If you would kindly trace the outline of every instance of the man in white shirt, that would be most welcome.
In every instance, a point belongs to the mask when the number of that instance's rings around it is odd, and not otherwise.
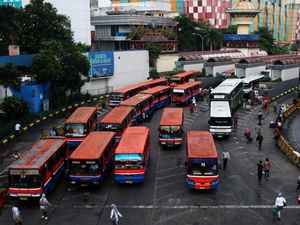
[[[279,193],[279,195],[276,199],[275,204],[276,212],[277,210],[278,220],[282,219],[281,218],[281,212],[284,206],[286,206],[286,200],[282,195],[282,193]]]
[[[18,122],[15,126],[15,135],[18,137],[20,137],[21,133],[20,130],[21,126]]]
[[[223,169],[225,170],[227,166],[227,161],[230,160],[230,155],[228,151],[227,150],[226,148],[223,152],[222,156],[223,162]]]

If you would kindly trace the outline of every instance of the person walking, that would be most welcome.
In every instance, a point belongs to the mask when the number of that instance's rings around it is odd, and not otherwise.
[[[238,115],[236,114],[235,113],[233,118],[234,122],[234,128],[237,128],[238,119]]]
[[[193,103],[191,103],[189,107],[190,109],[190,114],[193,115],[194,113],[194,107],[195,107]]]
[[[21,126],[18,122],[16,125],[15,123],[15,133],[16,137],[20,138],[19,137],[21,136],[21,132],[20,131]]]
[[[277,210],[278,220],[282,219],[281,218],[281,212],[284,206],[286,206],[286,200],[282,195],[282,193],[279,193],[278,197],[276,199],[275,204],[276,212]]]
[[[258,133],[261,133],[261,125],[257,124],[255,127],[256,137],[258,136]]]
[[[260,152],[261,150],[261,149],[263,138],[262,134],[259,132],[256,138],[256,142],[258,142],[258,146]]]
[[[13,154],[12,156],[13,160],[14,161],[18,160],[20,157],[20,153],[16,150]]]
[[[248,143],[252,141],[252,138],[251,133],[249,128],[247,127],[244,134],[246,138],[247,142]]]
[[[121,213],[119,212],[116,205],[114,204],[112,204],[111,207],[112,208],[111,211],[110,216],[110,220],[111,220],[113,225],[118,225],[118,220],[119,216],[122,217]]]
[[[42,194],[42,198],[41,196],[39,203],[40,203],[40,209],[42,212],[42,216],[41,218],[45,220],[49,219],[48,218],[47,213],[48,206],[52,206],[51,205],[47,199],[45,194]]]
[[[261,126],[262,125],[261,122],[263,115],[263,113],[260,109],[257,115],[258,117],[258,122],[259,120],[258,124]]]
[[[274,113],[278,113],[277,112],[278,105],[277,102],[274,102],[273,107],[273,109]]]
[[[226,170],[227,165],[227,161],[230,160],[230,155],[226,148],[225,148],[222,155],[223,163],[223,169]]]
[[[15,225],[22,225],[22,218],[19,210],[17,204],[15,204],[12,208],[12,212],[13,218],[15,222]]]
[[[194,96],[192,99],[192,104],[193,102],[194,106],[198,106],[196,104],[196,98]]]
[[[269,180],[269,176],[270,166],[269,158],[266,158],[265,162],[264,163],[264,169],[263,167],[265,174],[265,180],[268,181]]]
[[[297,186],[296,190],[297,192],[300,188],[300,177],[299,175],[297,181],[298,186]]]
[[[257,171],[259,186],[261,183],[261,181],[263,173],[263,167],[262,160],[258,160],[260,161],[257,163],[258,168]]]

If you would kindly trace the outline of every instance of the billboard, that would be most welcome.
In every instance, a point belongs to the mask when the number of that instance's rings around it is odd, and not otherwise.
[[[0,0],[0,5],[9,5],[19,8],[17,7],[22,7],[22,0]]]
[[[90,63],[89,77],[90,76],[95,78],[97,77],[101,77],[112,76],[114,71],[114,66],[113,53],[112,51],[108,51],[106,52],[90,52],[86,53],[86,55]]]
[[[259,34],[225,34],[224,36],[224,40],[227,41],[259,41],[261,37],[261,35]]]

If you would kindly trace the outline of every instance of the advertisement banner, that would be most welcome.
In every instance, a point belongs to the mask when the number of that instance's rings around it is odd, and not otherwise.
[[[94,78],[99,77],[112,76],[114,71],[113,52],[109,51],[105,52],[88,52],[86,55],[90,63],[91,68],[90,68],[89,72],[89,76],[93,77]]]
[[[13,6],[17,8],[22,7],[22,0],[0,0],[0,5],[9,5]]]

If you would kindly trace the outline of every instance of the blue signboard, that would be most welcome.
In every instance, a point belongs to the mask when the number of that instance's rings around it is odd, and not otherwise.
[[[10,5],[17,8],[22,7],[22,0],[0,0],[0,5]]]
[[[114,71],[114,65],[113,56],[113,52],[109,51],[105,52],[88,52],[86,55],[90,63],[91,68],[90,68],[89,72],[89,76],[94,77],[99,77],[112,76]]]
[[[261,39],[261,35],[259,34],[225,34],[224,36],[224,40],[227,41],[259,41]]]

